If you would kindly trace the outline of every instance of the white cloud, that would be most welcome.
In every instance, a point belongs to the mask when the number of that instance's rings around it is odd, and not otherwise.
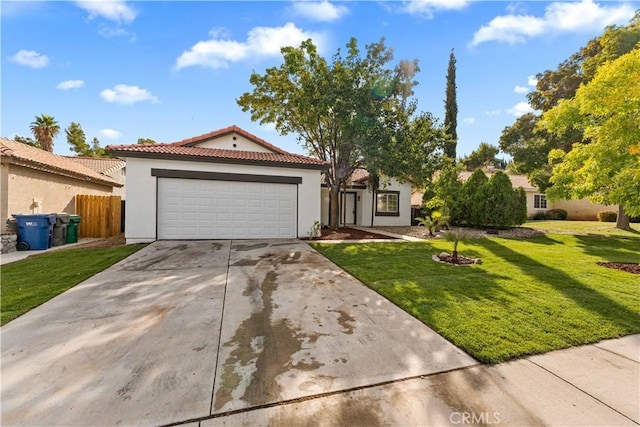
[[[466,124],[470,124],[468,125],[474,124],[476,120],[475,117],[467,117],[469,118],[464,118],[463,121]]]
[[[435,12],[442,10],[459,10],[468,6],[471,2],[471,0],[410,0],[406,1],[403,1],[403,5],[402,10],[407,13],[420,16],[429,19],[433,18]]]
[[[136,41],[136,36],[128,31],[121,27],[110,27],[105,25],[101,25],[97,33],[103,37],[108,38],[125,37],[129,37],[131,42]]]
[[[529,92],[530,90],[529,88],[522,86],[517,85],[514,89],[514,92],[520,94],[525,94]]]
[[[121,137],[122,133],[116,130],[105,128],[107,129],[102,129],[97,132],[98,137],[106,139],[117,139]]]
[[[107,102],[113,102],[123,104],[133,104],[137,102],[148,101],[155,103],[159,102],[157,97],[147,90],[136,86],[122,84],[118,84],[112,89],[106,89],[100,92],[100,96]]]
[[[579,2],[559,2],[551,3],[547,6],[543,18],[530,15],[520,15],[512,14],[494,17],[488,24],[483,26],[475,33],[471,44],[475,46],[485,42],[494,41],[512,44],[523,43],[529,38],[551,33],[562,33],[582,31],[598,31],[609,25],[627,23],[634,14],[634,9],[630,4],[622,3],[612,5],[602,6],[590,0],[583,0]]]
[[[89,18],[92,19],[99,16],[112,21],[129,23],[134,21],[137,15],[137,11],[128,5],[127,5],[125,1],[117,0],[110,1],[98,0],[87,0],[83,1],[76,1],[76,5],[89,13]]]
[[[320,33],[306,32],[298,28],[292,23],[288,23],[281,27],[256,27],[250,30],[245,42],[226,39],[219,39],[214,36],[209,40],[199,42],[183,53],[176,60],[176,70],[192,66],[199,66],[207,68],[228,68],[230,62],[235,62],[250,58],[270,57],[279,56],[281,48],[287,46],[298,46],[302,41],[311,38],[316,45],[321,51],[324,44],[324,38]]]
[[[36,69],[38,68],[42,68],[48,65],[49,60],[47,56],[31,50],[20,50],[13,56],[9,59],[19,64]]]
[[[485,114],[491,116],[500,115],[502,112],[502,110],[498,109],[494,110],[489,110],[485,112]]]
[[[515,105],[511,108],[507,110],[508,113],[514,115],[512,116],[518,117],[523,115],[534,111],[532,107],[526,102],[519,102],[519,103]]]
[[[532,75],[528,77],[528,85],[532,87],[536,87],[538,82],[537,78],[534,76]]]
[[[60,83],[56,86],[56,89],[65,90],[76,89],[81,87],[85,85],[83,80],[68,80]]]
[[[296,14],[305,18],[318,21],[329,22],[336,21],[348,13],[348,8],[343,5],[336,5],[326,0],[318,1],[311,1],[303,0],[293,2],[293,9]]]

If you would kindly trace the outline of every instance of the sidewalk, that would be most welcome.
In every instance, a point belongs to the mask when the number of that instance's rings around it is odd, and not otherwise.
[[[440,374],[402,379],[396,381],[279,405],[202,420],[199,426],[242,425],[279,425],[283,426],[306,425],[411,425],[434,426],[480,425],[527,426],[640,426],[640,334],[584,346],[571,348],[501,364],[474,366]]]
[[[24,259],[33,255],[36,256],[42,254],[49,253],[56,250],[68,248],[84,244],[99,240],[99,238],[82,238],[76,243],[72,243],[59,246],[54,246],[48,249],[44,250],[15,251],[4,254],[0,254],[0,265],[3,265],[15,262]]]

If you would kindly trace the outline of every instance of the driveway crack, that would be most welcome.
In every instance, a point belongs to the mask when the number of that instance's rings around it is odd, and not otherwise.
[[[218,333],[218,344],[216,352],[216,361],[214,369],[210,403],[210,408],[209,415],[213,414],[214,395],[220,351],[220,348],[222,344],[222,330],[224,319],[225,306],[227,289],[229,280],[230,262],[231,251],[233,246],[233,240],[231,240],[229,246],[229,251],[227,257],[227,263],[225,281],[223,296],[222,301],[222,307],[221,314],[220,325]]]

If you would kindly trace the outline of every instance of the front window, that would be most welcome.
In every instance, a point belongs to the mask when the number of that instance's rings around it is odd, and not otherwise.
[[[544,194],[535,194],[534,197],[534,209],[547,209],[547,202],[546,198]]]
[[[376,192],[376,216],[399,216],[399,192],[394,192],[391,191],[387,192]]]

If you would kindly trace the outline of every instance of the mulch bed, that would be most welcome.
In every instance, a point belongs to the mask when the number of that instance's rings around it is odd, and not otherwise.
[[[621,270],[634,274],[640,274],[640,264],[636,263],[609,262],[598,262],[597,264],[604,267]]]
[[[395,238],[387,236],[369,232],[345,227],[346,228],[340,228],[336,231],[328,228],[324,228],[321,230],[322,236],[312,240],[356,240],[379,239],[388,239],[392,240]]]

